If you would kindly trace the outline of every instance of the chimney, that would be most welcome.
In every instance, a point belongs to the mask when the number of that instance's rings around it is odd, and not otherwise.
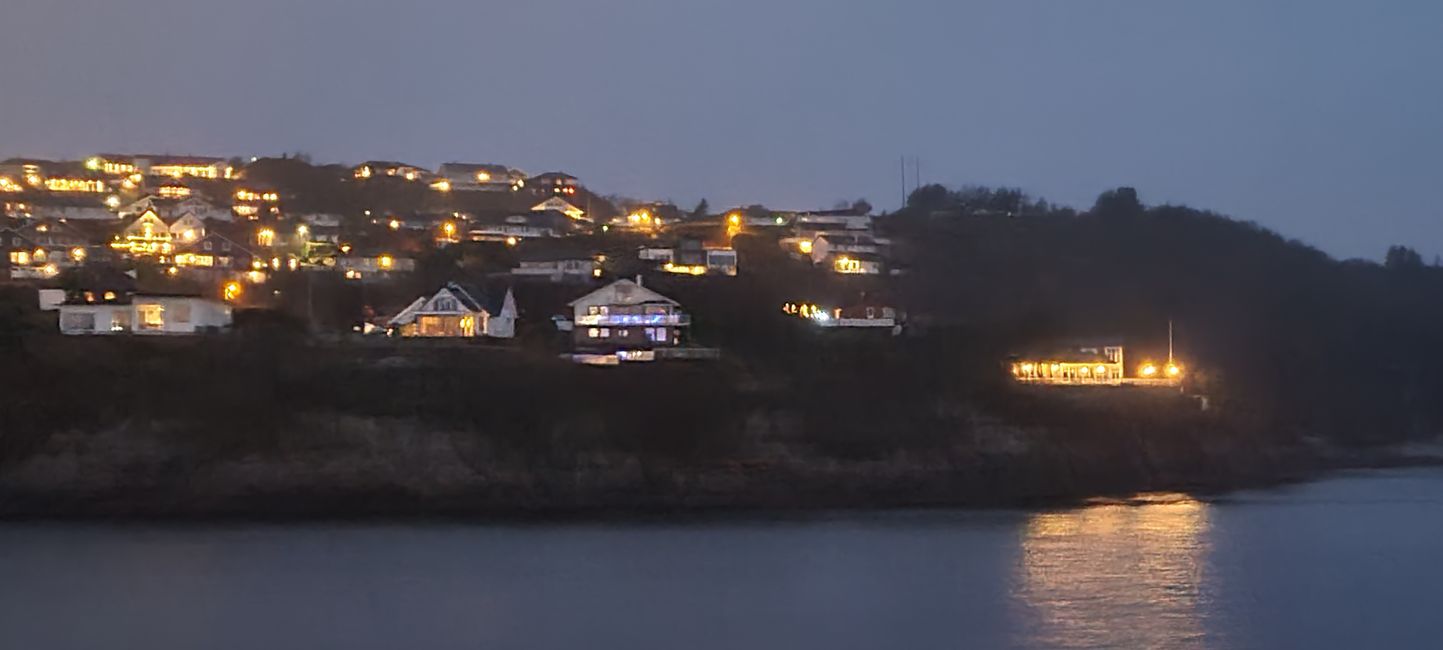
[[[642,275],[638,273],[635,277],[635,284],[639,287],[643,287],[644,289],[643,279]]]

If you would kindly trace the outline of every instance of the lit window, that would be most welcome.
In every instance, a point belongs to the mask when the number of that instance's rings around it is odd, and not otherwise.
[[[140,326],[142,330],[158,330],[164,328],[164,307],[158,304],[138,305],[136,310],[140,320]]]
[[[588,331],[588,338],[598,338],[600,330],[597,328],[590,328]]]
[[[600,328],[600,338],[609,338],[611,334],[610,328]]]

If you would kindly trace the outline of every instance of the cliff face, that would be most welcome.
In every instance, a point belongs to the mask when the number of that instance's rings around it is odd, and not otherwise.
[[[949,359],[930,367],[899,361],[889,348],[857,363],[853,354],[820,354],[786,368],[736,362],[590,369],[507,351],[464,348],[327,348],[221,339],[191,342],[67,340],[6,357],[25,361],[23,373],[0,373],[0,515],[290,516],[518,513],[613,509],[843,507],[1024,504],[1157,490],[1202,490],[1289,479],[1330,460],[1268,413],[1220,398],[1204,411],[1196,400],[1174,392],[1120,389],[1023,390],[1010,385],[956,380],[934,370],[958,365]]]
[[[805,415],[780,409],[757,409],[733,415],[739,442],[735,452],[712,458],[663,458],[652,453],[584,444],[585,440],[610,440],[609,422],[592,414],[563,418],[534,434],[549,441],[538,451],[521,451],[500,442],[496,431],[442,427],[414,418],[377,418],[315,413],[296,418],[280,430],[267,433],[279,443],[265,452],[217,452],[204,442],[206,433],[171,421],[132,422],[93,432],[69,431],[52,436],[37,452],[0,470],[0,515],[309,516],[524,513],[689,508],[827,508],[950,505],[996,506],[1060,501],[1145,491],[1214,489],[1288,478],[1317,465],[1318,455],[1300,446],[1257,445],[1219,429],[1180,427],[1166,430],[1097,432],[1053,425],[1021,425],[966,413],[946,444],[924,450],[899,450],[871,457],[844,457],[823,453],[802,428]]]

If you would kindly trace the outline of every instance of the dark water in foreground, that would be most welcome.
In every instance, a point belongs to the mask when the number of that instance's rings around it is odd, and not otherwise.
[[[830,515],[805,518],[668,523],[477,525],[470,524],[145,526],[0,524],[0,648],[955,648],[978,647],[1443,648],[1443,470],[1357,474],[1282,490],[1245,493],[1207,504],[1179,496],[1051,512],[946,512]]]

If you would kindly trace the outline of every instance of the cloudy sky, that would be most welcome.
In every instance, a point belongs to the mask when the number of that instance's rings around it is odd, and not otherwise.
[[[1085,207],[1104,188],[1131,184],[1148,203],[1185,203],[1253,220],[1343,257],[1379,257],[1390,243],[1409,243],[1430,256],[1443,252],[1443,3],[1427,0],[1353,1],[971,0],[730,0],[370,1],[364,0],[6,0],[0,14],[0,155],[79,156],[109,150],[235,155],[305,151],[321,162],[392,158],[431,166],[449,160],[510,163],[532,172],[563,168],[602,192],[723,205],[758,202],[780,208],[828,207],[840,199],[866,198],[882,209],[900,202],[899,155],[917,156],[926,182],[1015,185],[1059,202]]]

